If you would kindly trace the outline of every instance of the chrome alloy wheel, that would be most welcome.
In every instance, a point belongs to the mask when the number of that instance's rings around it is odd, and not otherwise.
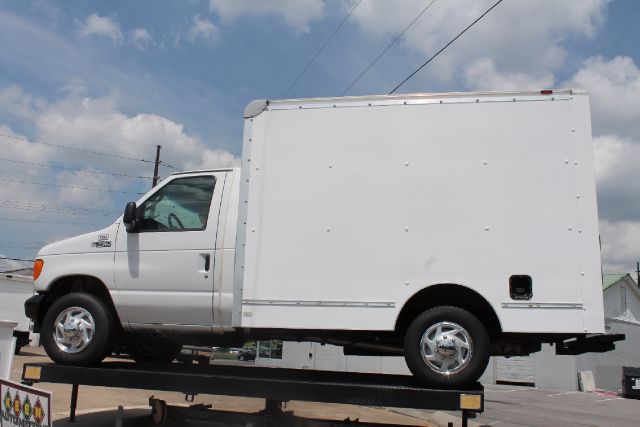
[[[463,328],[459,325],[454,323],[453,322],[439,322],[429,327],[423,335],[420,342],[420,352],[423,360],[430,369],[438,374],[447,375],[454,374],[464,369],[470,361],[473,355],[473,344],[470,334]]]
[[[80,307],[69,307],[61,312],[57,317],[53,326],[54,327],[53,336],[56,344],[61,351],[72,354],[80,352],[86,348],[93,338],[95,329],[95,322],[89,311]]]

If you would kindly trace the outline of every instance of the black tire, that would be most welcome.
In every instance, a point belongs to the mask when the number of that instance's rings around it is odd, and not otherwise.
[[[126,341],[126,346],[132,359],[139,363],[171,363],[181,352],[183,345],[163,336],[149,334],[144,336],[136,335],[129,336]]]
[[[43,318],[40,335],[42,344],[48,356],[56,363],[65,365],[86,366],[94,365],[102,361],[109,352],[116,332],[116,324],[113,316],[103,301],[94,295],[82,293],[71,293],[62,296],[51,305]],[[89,313],[93,319],[94,325],[93,336],[83,349],[75,353],[66,352],[58,346],[54,337],[55,331],[54,323],[60,314],[71,307],[79,307]]]
[[[462,308],[447,306],[442,306],[429,309],[414,319],[406,331],[404,339],[404,352],[407,365],[416,378],[424,384],[432,387],[455,388],[472,384],[482,375],[488,363],[490,354],[490,341],[488,333],[480,321],[472,314]],[[429,364],[423,358],[421,350],[421,342],[424,336],[433,325],[434,329],[438,324],[443,325],[440,342],[441,346],[434,347],[439,351],[445,353],[449,351],[453,352],[454,356],[444,356],[440,353],[424,355],[434,361]],[[468,341],[471,352],[460,349],[460,344]],[[435,338],[437,329],[430,331],[429,337]],[[453,324],[461,327],[465,335],[460,330],[451,326]],[[444,366],[442,358],[445,363],[449,363],[454,366]],[[464,363],[458,361],[459,353]],[[431,353],[427,347],[424,352]],[[441,363],[440,367],[432,365]],[[453,347],[445,348],[453,343]],[[452,331],[447,335],[447,330]]]

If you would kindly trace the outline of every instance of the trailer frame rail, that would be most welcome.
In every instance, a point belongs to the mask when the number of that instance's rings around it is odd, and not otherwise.
[[[484,411],[484,387],[478,383],[466,389],[449,390],[425,388],[411,376],[323,371],[260,367],[221,365],[155,364],[141,364],[125,362],[106,362],[94,367],[81,367],[57,365],[52,363],[28,363],[23,366],[22,380],[24,384],[43,383],[60,383],[73,385],[69,420],[74,421],[77,404],[79,385],[142,389],[181,392],[187,397],[203,394],[264,398],[268,402],[304,401],[372,406],[451,411],[462,411],[463,426],[467,426],[467,420]]]

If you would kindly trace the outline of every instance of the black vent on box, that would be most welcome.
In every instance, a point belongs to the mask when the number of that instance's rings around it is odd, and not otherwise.
[[[512,275],[509,279],[509,287],[510,295],[511,299],[516,300],[530,300],[533,294],[532,291],[532,280],[531,276],[527,275]]]

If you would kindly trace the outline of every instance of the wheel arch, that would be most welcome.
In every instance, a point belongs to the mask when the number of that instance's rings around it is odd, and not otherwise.
[[[395,330],[403,334],[406,330],[413,319],[426,310],[438,306],[454,306],[467,310],[479,319],[483,324],[490,335],[499,334],[502,330],[500,321],[492,305],[480,294],[476,291],[468,287],[462,285],[450,283],[443,283],[429,286],[417,292],[405,303],[396,319]]]
[[[70,275],[60,277],[54,280],[49,287],[46,293],[45,303],[39,309],[37,327],[39,327],[46,312],[54,301],[64,295],[71,293],[80,293],[91,294],[102,300],[106,305],[118,327],[121,328],[121,321],[110,293],[106,285],[99,279],[93,276],[87,275]]]

